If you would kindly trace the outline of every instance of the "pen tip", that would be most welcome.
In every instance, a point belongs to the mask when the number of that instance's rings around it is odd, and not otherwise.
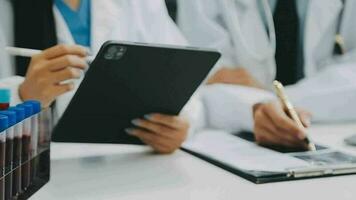
[[[317,150],[315,144],[310,143],[309,146],[309,150],[312,151],[316,151]]]

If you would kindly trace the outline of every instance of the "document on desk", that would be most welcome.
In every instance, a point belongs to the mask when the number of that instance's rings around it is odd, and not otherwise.
[[[199,154],[206,155],[212,159],[216,159],[231,167],[238,168],[242,170],[251,171],[278,172],[284,172],[288,169],[295,168],[301,168],[309,166],[308,162],[294,157],[283,154],[261,147],[254,143],[248,142],[233,135],[222,131],[206,131],[197,134],[182,146],[183,147]]]
[[[349,174],[356,173],[356,157],[324,147],[320,148],[318,151],[308,152],[282,153],[259,146],[253,142],[241,138],[223,131],[204,131],[195,135],[182,146],[188,150],[213,160],[231,168],[244,172],[255,172],[251,174],[255,176],[257,171],[265,174],[272,173],[284,173],[284,176],[297,178],[304,177],[311,177],[332,175]]]

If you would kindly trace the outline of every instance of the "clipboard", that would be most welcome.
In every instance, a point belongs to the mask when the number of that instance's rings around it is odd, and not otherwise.
[[[184,145],[183,150],[197,157],[214,165],[250,181],[256,184],[262,184],[276,182],[289,181],[305,179],[328,177],[346,175],[356,174],[356,156],[350,155],[342,152],[336,151],[330,148],[317,145],[317,152],[304,152],[300,151],[294,152],[290,149],[283,149],[282,151],[272,150],[276,153],[295,157],[301,159],[310,160],[307,162],[316,162],[305,167],[299,167],[286,169],[282,171],[249,170],[245,168],[240,168],[239,164],[233,165],[225,160],[220,158],[217,154],[207,154],[199,150],[199,148],[205,148],[201,147],[196,148],[189,143]],[[238,140],[243,140],[247,142],[253,143],[253,133],[241,132],[233,135],[221,135],[221,137],[230,137],[234,137]],[[320,163],[325,160],[329,160],[328,163]]]

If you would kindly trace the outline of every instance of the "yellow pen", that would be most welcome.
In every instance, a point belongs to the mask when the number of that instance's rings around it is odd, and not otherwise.
[[[298,126],[304,130],[305,130],[305,128],[300,119],[293,105],[289,100],[285,92],[284,91],[284,87],[280,82],[275,80],[273,83],[276,93],[282,104],[286,109],[291,118],[296,122]],[[307,145],[308,145],[308,149],[311,151],[316,151],[316,147],[314,143],[306,136],[304,140]]]

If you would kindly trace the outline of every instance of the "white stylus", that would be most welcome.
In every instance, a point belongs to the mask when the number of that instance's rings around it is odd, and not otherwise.
[[[31,57],[38,54],[42,53],[42,50],[30,49],[25,48],[11,47],[5,47],[5,51],[9,54],[13,56],[30,57]],[[94,57],[92,56],[87,56],[86,59],[88,63],[91,63],[94,59]]]

